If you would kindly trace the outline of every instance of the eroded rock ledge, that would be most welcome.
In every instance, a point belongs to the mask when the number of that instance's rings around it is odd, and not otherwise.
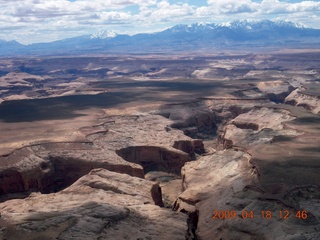
[[[151,236],[155,239],[162,239],[166,237],[170,239],[183,239],[186,231],[186,215],[181,213],[173,212],[169,209],[158,207],[163,205],[158,183],[152,182],[125,174],[121,174],[102,169],[95,169],[64,190],[54,194],[44,195],[35,193],[24,199],[11,200],[1,204],[2,228],[5,224],[7,227],[1,231],[4,239],[85,239],[124,239],[132,237],[146,239]],[[19,210],[15,208],[19,205]]]
[[[184,163],[194,158],[196,152],[204,152],[202,141],[192,139],[186,136],[179,131],[168,127],[172,122],[160,116],[152,115],[144,116],[111,116],[105,119],[101,119],[101,124],[96,125],[91,127],[83,128],[82,131],[87,137],[89,141],[82,143],[51,143],[34,145],[17,150],[6,156],[1,156],[0,177],[2,183],[0,186],[0,194],[23,192],[31,190],[40,191],[44,193],[55,192],[60,190],[70,185],[82,176],[86,174],[95,168],[104,168],[115,172],[124,173],[134,176],[143,178],[145,172],[158,170],[180,174],[180,170]]]
[[[124,239],[132,237],[144,239],[213,239],[277,239],[315,239],[319,237],[320,225],[319,204],[320,200],[319,181],[319,116],[293,106],[271,103],[267,98],[251,99],[207,98],[184,104],[171,104],[151,113],[126,116],[108,116],[101,118],[99,124],[82,128],[81,132],[89,141],[74,143],[51,143],[28,146],[1,158],[1,194],[34,191],[28,198],[3,201],[0,205],[2,237],[10,239],[22,238],[27,239],[43,238],[64,239]],[[173,207],[174,211],[161,207],[164,203],[159,183],[143,179],[145,174],[159,173],[148,177],[155,180],[163,178],[178,180],[181,168],[182,187]],[[237,212],[235,219],[212,219],[213,210],[233,210]],[[275,218],[279,211],[290,210],[290,220]],[[275,214],[273,218],[268,220],[261,218],[261,211],[268,210]],[[300,210],[308,211],[308,219],[299,219],[294,216]],[[253,211],[257,218],[243,219],[242,211]]]
[[[173,122],[161,116],[145,114],[133,116],[108,116],[102,119],[100,124],[83,128],[80,130],[87,138],[88,142],[62,143],[47,143],[28,146],[1,157],[1,166],[0,170],[2,203],[0,205],[2,216],[1,229],[3,238],[16,239],[22,236],[26,239],[44,238],[63,239],[124,239],[132,236],[143,238],[162,239],[165,235],[169,239],[184,239],[188,231],[187,214],[173,212],[167,208],[163,208],[163,199],[160,185],[156,182],[152,182],[144,179],[145,173],[161,171],[169,175],[173,173],[174,179],[180,176],[181,167],[187,162],[195,159],[196,154],[204,152],[203,141],[186,137],[181,131],[169,127]],[[23,199],[7,200],[18,197]]]
[[[318,114],[320,111],[320,97],[315,95],[309,94],[305,92],[300,89],[297,89],[290,94],[290,95],[285,98],[285,102],[294,106],[299,106],[303,107],[308,110],[309,110],[315,114]]]
[[[319,153],[319,116],[313,114],[308,111],[285,105],[261,104],[237,115],[222,126],[218,126],[221,134],[219,138],[224,149],[202,157],[196,161],[186,163],[182,170],[184,191],[179,196],[174,205],[175,210],[198,216],[194,233],[197,239],[211,239],[213,235],[215,239],[316,239],[320,237],[320,216],[319,211],[320,201],[319,194],[320,170]],[[214,210],[219,211],[234,210],[237,215],[233,218],[212,219]],[[309,216],[305,219],[300,219],[295,215],[302,210],[306,210]],[[262,211],[272,211],[273,217],[267,220],[262,218]],[[280,219],[280,211],[289,211],[289,220]],[[254,218],[244,219],[242,215],[244,211],[254,213]],[[244,106],[239,102],[239,107]]]

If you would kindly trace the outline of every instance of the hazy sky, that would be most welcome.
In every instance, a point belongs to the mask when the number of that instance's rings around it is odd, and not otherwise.
[[[113,30],[119,33],[133,34],[140,32],[151,32],[158,31],[176,24],[199,22],[221,23],[236,20],[259,20],[263,19],[278,20],[287,20],[303,24],[307,27],[320,28],[320,1],[284,0],[190,0],[186,1],[166,0],[0,0],[0,39],[9,40],[14,39],[24,44],[49,41],[70,37],[94,33],[100,30]]]

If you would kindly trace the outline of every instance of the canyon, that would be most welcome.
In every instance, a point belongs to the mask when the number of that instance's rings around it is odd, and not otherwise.
[[[0,239],[197,239],[318,239],[320,230],[320,130],[319,51],[293,50],[289,53],[284,51],[251,53],[235,52],[209,54],[183,53],[169,56],[161,55],[86,56],[82,57],[43,57],[0,59],[0,214]]]

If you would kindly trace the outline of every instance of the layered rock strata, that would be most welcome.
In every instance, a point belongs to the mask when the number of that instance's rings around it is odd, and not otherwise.
[[[121,174],[102,169],[96,169],[77,180],[74,184],[60,192],[47,195],[34,193],[27,198],[11,200],[1,204],[1,234],[3,239],[127,239],[149,239],[183,239],[187,229],[186,215],[162,208],[161,191],[157,183],[152,182],[125,174]]]
[[[193,222],[195,239],[315,239],[319,238],[320,222],[319,206],[320,201],[319,148],[319,117],[305,110],[297,109],[289,106],[264,104],[260,106],[253,107],[250,111],[243,113],[232,119],[224,126],[220,138],[225,150],[216,151],[193,162],[188,162],[183,168],[183,184],[184,190],[179,196],[174,206],[175,210],[197,215],[197,220]]]
[[[315,114],[319,114],[320,110],[320,97],[318,96],[306,93],[300,89],[297,89],[290,94],[290,95],[285,98],[285,102],[288,104],[290,104],[296,106],[300,106],[305,108],[308,110],[309,110]]]
[[[5,239],[15,239],[23,236],[27,239],[45,238],[50,239],[186,239],[319,239],[320,224],[319,205],[320,199],[319,178],[319,116],[305,109],[271,102],[266,98],[206,98],[187,103],[165,105],[161,109],[149,113],[126,116],[108,116],[99,119],[100,123],[79,129],[88,141],[75,143],[51,143],[28,146],[1,158],[1,190],[2,194],[33,191],[27,198],[3,201],[0,205],[1,213],[1,236]],[[173,206],[174,212],[161,206]],[[178,178],[182,167],[181,180]],[[198,137],[205,140],[195,139],[190,137]]]
[[[71,184],[94,168],[102,168],[121,173],[126,173],[130,175],[143,178],[145,172],[158,170],[175,173],[180,176],[180,170],[184,163],[193,159],[196,152],[204,151],[202,142],[198,140],[194,140],[184,135],[179,131],[168,127],[172,122],[160,116],[150,115],[144,116],[111,116],[105,119],[101,119],[101,124],[80,129],[88,138],[88,142],[78,143],[49,143],[30,146],[17,150],[6,156],[1,156],[0,177],[2,183],[0,187],[0,193],[4,194],[9,193],[23,192],[31,190],[40,191],[44,193],[53,192],[63,189]]]

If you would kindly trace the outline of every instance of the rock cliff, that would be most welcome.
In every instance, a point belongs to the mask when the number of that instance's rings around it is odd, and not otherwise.
[[[136,238],[145,239],[161,239],[165,237],[171,239],[183,239],[187,229],[186,215],[162,208],[161,192],[158,184],[125,174],[121,174],[102,169],[95,169],[82,177],[69,187],[60,192],[46,195],[34,193],[25,199],[19,199],[11,200],[1,204],[2,230],[1,234],[4,239],[124,239]],[[15,206],[19,206],[18,210]]]
[[[133,239],[191,239],[315,239],[319,237],[320,226],[319,203],[320,196],[319,181],[319,116],[305,109],[283,104],[276,104],[265,98],[204,98],[188,103],[163,105],[160,109],[148,113],[129,115],[107,115],[99,119],[99,123],[79,129],[86,140],[82,142],[50,143],[37,144],[21,148],[1,157],[0,175],[1,179],[1,235],[3,239],[40,239]],[[305,210],[308,217],[298,218]]]

